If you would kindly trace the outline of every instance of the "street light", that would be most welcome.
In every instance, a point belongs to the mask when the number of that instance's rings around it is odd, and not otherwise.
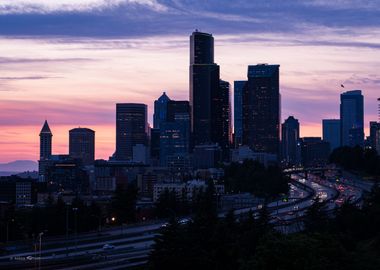
[[[9,240],[9,222],[14,222],[14,221],[13,217],[11,220],[7,220],[6,227],[6,242],[10,241]]]
[[[40,232],[39,235],[39,265],[38,269],[41,269],[41,258],[42,242],[42,237],[44,233],[42,232]]]
[[[77,249],[77,214],[78,208],[75,207],[71,209],[74,211],[75,227],[75,249]]]

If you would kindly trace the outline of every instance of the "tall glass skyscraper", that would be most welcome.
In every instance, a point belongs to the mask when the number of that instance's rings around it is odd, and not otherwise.
[[[330,148],[332,152],[336,148],[340,147],[340,136],[341,138],[340,131],[340,120],[338,119],[324,119],[322,120],[323,134],[323,140],[330,143]]]
[[[120,103],[116,105],[116,145],[115,160],[133,160],[133,146],[138,144],[147,145],[147,132],[148,128],[147,123],[147,105],[143,104],[133,103]]]
[[[234,81],[234,141],[235,147],[242,145],[243,139],[243,91],[245,86],[246,88],[247,81]]]
[[[164,91],[163,93],[154,103],[154,107],[153,124],[155,129],[159,129],[160,127],[160,123],[164,121],[166,121],[167,107],[167,102],[171,100],[170,99],[166,94]]]
[[[195,145],[213,142],[212,133],[214,122],[212,121],[212,117],[214,109],[213,98],[218,92],[219,88],[219,66],[214,63],[214,39],[211,34],[199,32],[195,31],[190,37],[190,95],[191,117],[191,128]]]
[[[282,125],[282,134],[281,132],[282,138],[281,142],[282,148],[282,160],[288,165],[295,165],[297,161],[297,145],[299,142],[300,137],[299,134],[299,121],[292,116],[289,116],[284,122]]]
[[[354,90],[352,91],[348,91],[341,94],[340,114],[341,126],[340,125],[341,133],[341,146],[357,146],[355,145],[363,146],[364,142],[364,101],[363,96],[361,90]]]
[[[172,100],[168,102],[168,106],[167,121],[161,122],[160,129],[160,152],[159,150],[160,158],[160,164],[163,166],[167,166],[174,167],[170,163],[175,160],[179,158],[187,158],[190,150],[190,107],[188,101],[174,101]]]
[[[262,152],[275,154],[279,155],[280,131],[280,115],[281,117],[280,106],[279,79],[279,65],[257,64],[259,65],[252,65],[248,67],[248,82],[243,97],[243,144],[250,146],[255,152]]]
[[[191,128],[194,145],[217,143],[224,149],[229,148],[231,134],[230,129],[230,114],[229,83],[220,80],[219,67],[214,61],[214,40],[211,34],[203,33],[195,31],[190,37],[190,98],[191,120]]]

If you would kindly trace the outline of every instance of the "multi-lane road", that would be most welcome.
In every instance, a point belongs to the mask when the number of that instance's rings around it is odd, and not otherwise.
[[[9,254],[0,256],[0,269],[74,269],[79,270],[92,269],[124,269],[146,263],[150,252],[153,248],[154,240],[165,221],[161,220],[153,223],[125,227],[117,227],[105,230],[100,233],[93,233],[81,234],[75,239],[56,238],[42,239],[42,250],[35,250],[31,245],[13,244],[13,250]],[[368,191],[371,187],[369,183],[357,180],[353,181],[343,178],[332,177],[330,181],[321,179],[314,175],[309,175],[308,179],[303,179],[300,174],[292,174],[293,182],[290,187],[287,201],[280,200],[268,203],[267,207],[271,216],[271,221],[277,229],[285,233],[289,233],[302,229],[302,222],[299,222],[305,214],[307,209],[311,206],[316,198],[325,202],[327,210],[332,210],[339,206],[347,199],[359,204],[364,191]],[[237,216],[251,212],[258,212],[262,206],[235,210]],[[226,213],[220,213],[219,217],[223,217]]]

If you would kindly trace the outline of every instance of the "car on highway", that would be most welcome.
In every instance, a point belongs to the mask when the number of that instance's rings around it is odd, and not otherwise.
[[[110,250],[115,248],[115,246],[110,244],[106,244],[103,246],[103,250]]]

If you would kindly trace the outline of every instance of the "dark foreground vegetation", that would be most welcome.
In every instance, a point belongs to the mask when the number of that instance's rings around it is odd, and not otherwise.
[[[59,197],[55,202],[52,197],[48,197],[43,207],[23,208],[19,209],[15,208],[11,208],[7,210],[2,220],[0,220],[0,242],[16,240],[34,239],[41,231],[46,235],[61,235],[92,231],[98,230],[107,225],[119,225],[125,223],[135,222],[137,192],[137,188],[131,184],[128,188],[124,189],[118,187],[110,202],[105,205],[101,205],[94,202],[87,206],[79,197],[75,197],[70,203],[66,203]]]
[[[358,172],[373,176],[380,176],[380,157],[375,150],[371,149],[364,149],[358,146],[356,147],[341,147],[334,150],[330,156],[330,162],[338,165],[342,167],[346,170]]]
[[[265,167],[262,163],[252,160],[246,160],[242,163],[231,163],[231,165],[225,167],[225,174],[224,181],[227,191],[236,193],[243,192],[249,192],[259,197],[272,198],[276,197],[282,193],[288,194],[290,178],[284,174],[278,166],[271,166]]]
[[[333,269],[354,270],[380,269],[380,189],[376,187],[366,199],[362,208],[346,203],[330,218],[324,213],[324,204],[317,202],[309,210],[304,220],[305,230],[298,233],[286,235],[278,233],[270,224],[267,211],[264,207],[259,216],[254,218],[252,214],[238,220],[230,213],[224,220],[216,217],[215,207],[210,207],[213,197],[207,194],[199,201],[199,206],[192,221],[186,225],[180,224],[173,218],[169,225],[162,229],[162,233],[156,240],[154,250],[150,256],[148,269],[237,269],[246,270],[250,269],[269,270],[303,270],[307,269],[318,270],[329,270]]]

